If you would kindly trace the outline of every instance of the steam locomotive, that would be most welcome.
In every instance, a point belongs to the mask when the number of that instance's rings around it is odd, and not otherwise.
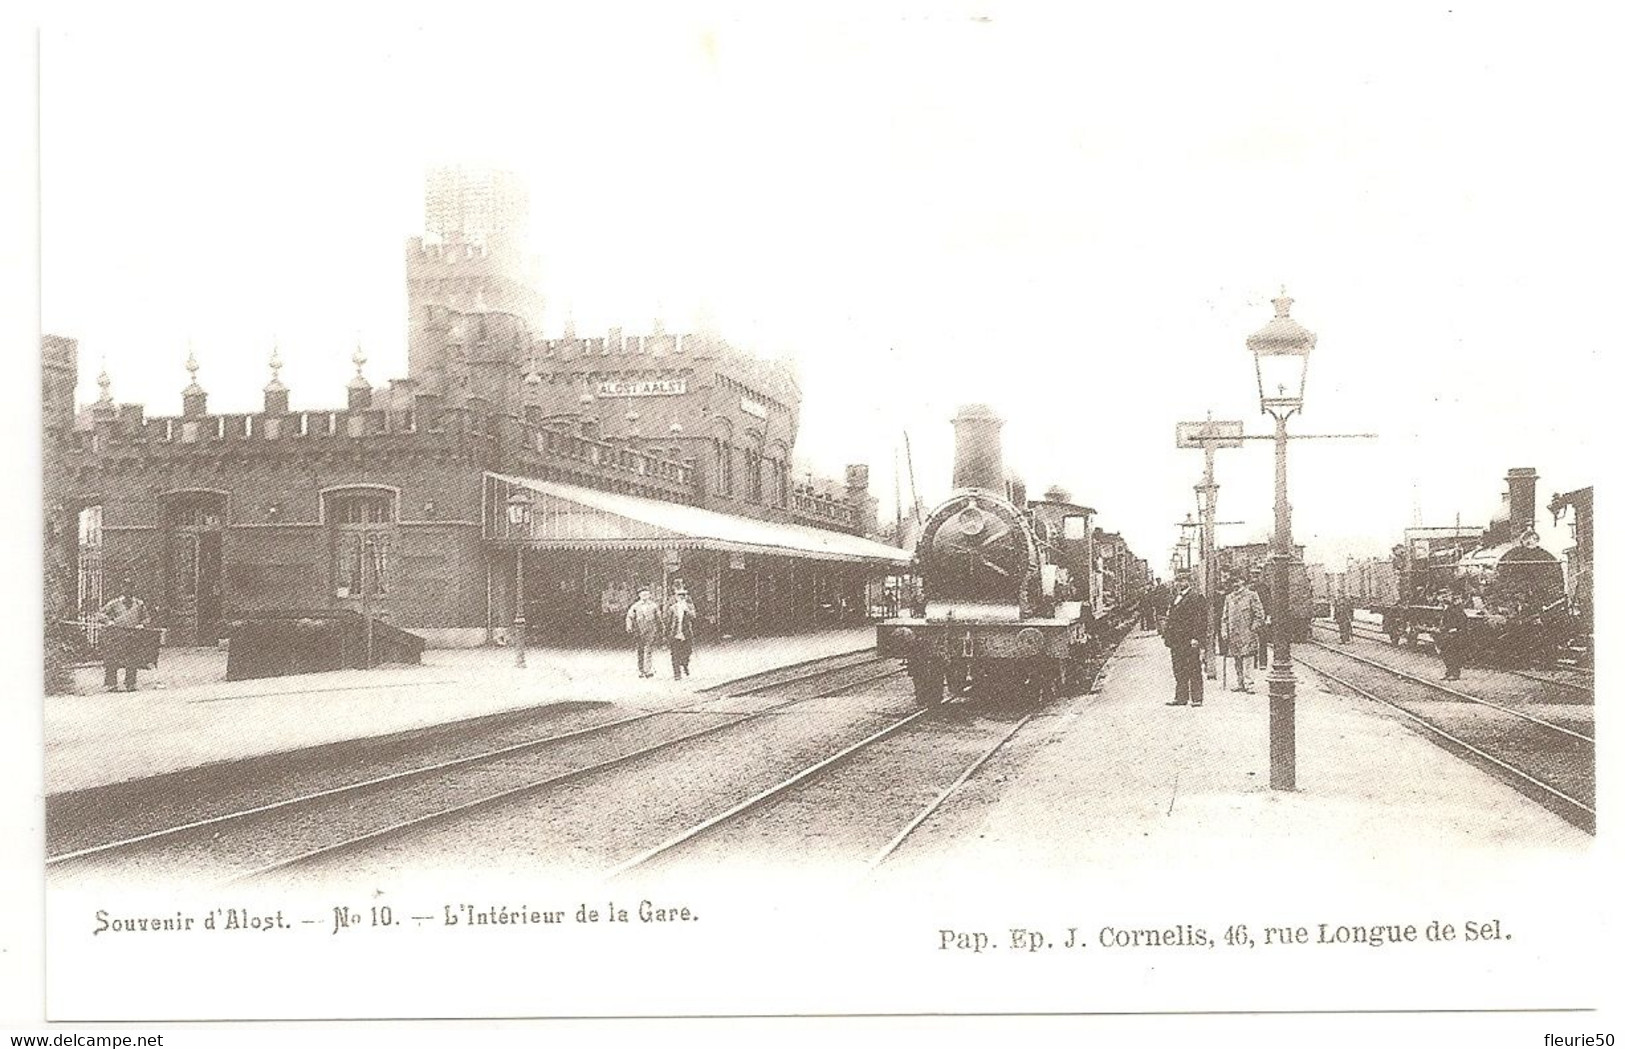
[[[1092,509],[1071,502],[1065,492],[1051,489],[1043,500],[1028,503],[1020,486],[1005,483],[999,433],[1003,421],[986,405],[968,405],[955,416],[954,493],[927,517],[915,549],[915,571],[924,583],[922,616],[886,620],[877,627],[877,649],[882,656],[906,660],[918,703],[932,705],[942,702],[946,691],[960,693],[971,687],[1004,695],[1051,696],[1082,678],[1084,653],[1095,621],[1091,611]]]
[[[1395,547],[1392,560],[1399,601],[1379,608],[1384,630],[1393,645],[1437,638],[1445,594],[1456,594],[1464,603],[1470,656],[1475,661],[1513,665],[1538,662],[1555,657],[1574,638],[1580,627],[1568,600],[1561,561],[1542,547],[1533,527],[1535,470],[1517,467],[1507,474],[1508,489],[1503,510],[1481,534],[1470,528],[1407,529],[1404,544]]]

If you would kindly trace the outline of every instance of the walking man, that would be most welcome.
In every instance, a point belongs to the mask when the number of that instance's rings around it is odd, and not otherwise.
[[[1176,577],[1174,598],[1169,609],[1164,629],[1164,640],[1170,651],[1175,682],[1175,697],[1166,705],[1200,707],[1203,700],[1202,652],[1206,641],[1208,622],[1208,611],[1205,599],[1193,589],[1189,572],[1180,572]]]
[[[1353,600],[1345,595],[1337,598],[1334,605],[1334,614],[1338,629],[1340,644],[1347,644],[1352,640]]]
[[[665,613],[665,631],[669,640],[672,669],[674,681],[690,674],[689,663],[692,652],[695,624],[697,617],[695,608],[690,600],[686,589],[679,587],[676,591],[674,600]]]
[[[1236,683],[1231,690],[1250,694],[1252,690],[1248,676],[1248,665],[1255,660],[1265,619],[1262,601],[1243,577],[1225,599],[1220,626],[1227,652],[1232,659],[1236,674]]]
[[[640,678],[654,677],[652,666],[653,652],[661,637],[661,615],[659,605],[652,599],[649,587],[641,587],[638,592],[638,599],[628,609],[625,620],[626,633],[633,635],[637,648],[638,665]]]
[[[1467,617],[1460,597],[1453,593],[1446,593],[1442,598],[1444,606],[1441,616],[1440,633],[1435,643],[1445,667],[1444,680],[1459,680],[1465,660]]]
[[[104,661],[104,686],[107,691],[119,691],[119,671],[122,666],[124,678],[123,691],[136,691],[138,668],[147,662],[141,654],[142,647],[140,630],[148,625],[150,617],[146,603],[133,596],[133,580],[126,578],[121,581],[118,597],[107,603],[101,608],[98,619],[108,626],[103,639]]]

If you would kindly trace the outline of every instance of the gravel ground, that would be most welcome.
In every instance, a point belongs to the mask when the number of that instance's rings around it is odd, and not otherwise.
[[[626,725],[543,748],[304,802],[169,839],[140,844],[108,856],[66,861],[52,868],[53,879],[111,878],[217,880],[490,794],[526,786],[781,705],[804,701],[837,684],[866,676],[850,672],[828,679],[804,682],[765,696],[708,698]],[[355,741],[271,759],[256,759],[60,797],[55,852],[68,851],[401,771],[622,721],[644,711],[601,704],[554,705],[523,716],[507,714],[380,739]]]
[[[46,801],[46,855],[71,852],[416,767],[475,754],[541,736],[561,734],[626,716],[607,703],[562,703],[529,710],[502,713],[413,731],[348,741],[285,753],[209,765],[174,773],[47,796]]]
[[[913,709],[911,687],[905,676],[867,687],[859,694],[809,700],[714,735],[690,741],[538,794],[513,799],[453,821],[432,825],[306,865],[278,876],[277,884],[296,887],[326,884],[335,879],[393,881],[406,874],[445,871],[468,873],[601,872],[704,820],[880,728]]]
[[[1395,703],[1462,740],[1552,786],[1587,805],[1595,806],[1595,744],[1559,734],[1500,710],[1459,699],[1346,658],[1339,652],[1304,646],[1303,663],[1313,670],[1322,668]],[[1591,706],[1535,704],[1518,704],[1503,698],[1496,701],[1534,716],[1546,718],[1569,729],[1592,734]],[[1464,674],[1464,693],[1484,695]],[[1524,792],[1545,804],[1544,793],[1531,787]],[[1335,692],[1346,691],[1334,681],[1325,678],[1325,688]],[[1525,789],[1518,778],[1496,771],[1512,785]],[[1567,816],[1567,805],[1552,810]]]
[[[703,869],[708,877],[751,874],[768,865],[784,871],[812,872],[825,879],[862,876],[871,858],[1004,734],[1025,712],[1014,705],[963,702],[950,704],[909,724],[896,734],[869,745],[846,760],[662,856],[638,872],[641,877],[659,876],[676,868]]]

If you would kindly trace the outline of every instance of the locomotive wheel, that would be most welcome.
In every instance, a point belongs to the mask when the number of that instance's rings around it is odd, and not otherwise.
[[[942,665],[934,661],[927,661],[912,670],[916,704],[927,708],[941,704],[944,697],[944,674]]]

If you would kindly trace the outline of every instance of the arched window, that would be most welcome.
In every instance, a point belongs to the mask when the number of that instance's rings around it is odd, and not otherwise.
[[[397,500],[395,491],[385,488],[358,487],[332,490],[326,494],[325,516],[332,542],[331,575],[335,597],[364,611],[377,613],[376,603],[387,598],[391,590]]]
[[[760,453],[747,449],[744,453],[744,461],[747,489],[747,496],[752,502],[761,503],[763,499],[762,459]]]

